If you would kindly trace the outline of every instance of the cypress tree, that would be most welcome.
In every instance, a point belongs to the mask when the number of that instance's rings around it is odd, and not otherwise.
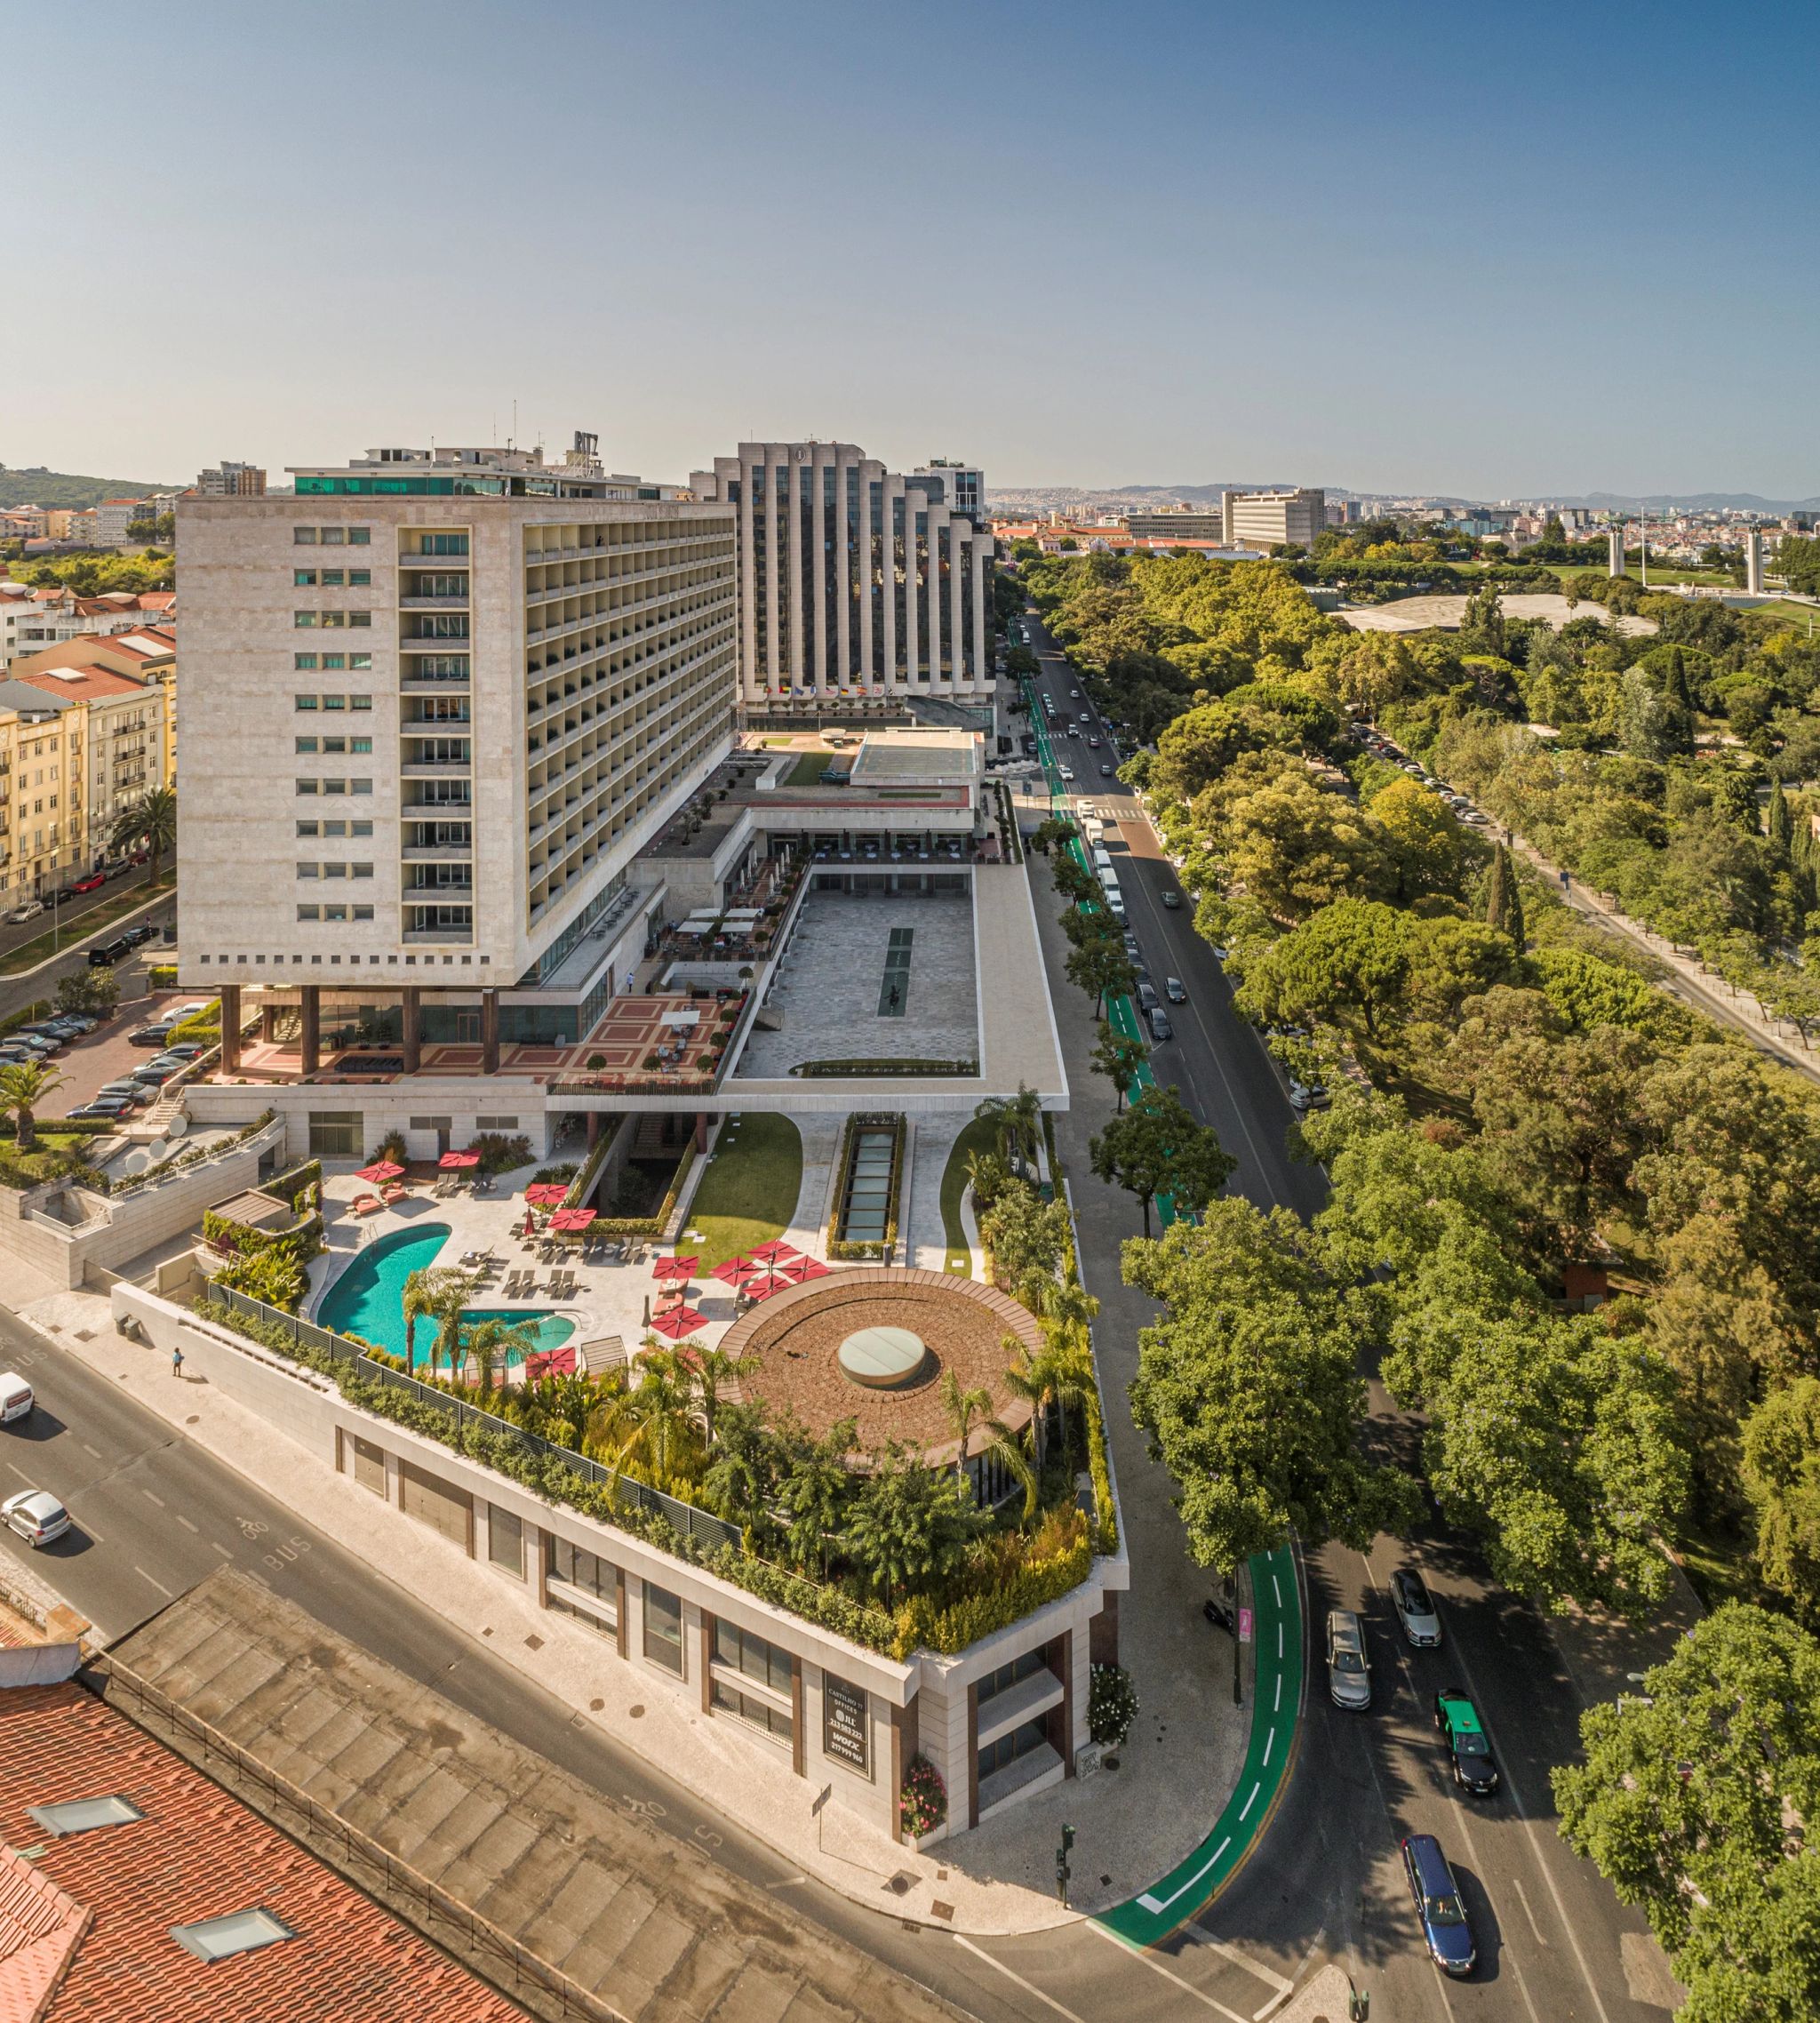
[[[1526,931],[1520,887],[1513,866],[1507,878],[1507,896],[1505,931],[1512,940],[1520,955],[1525,948]]]
[[[1793,831],[1793,823],[1782,782],[1779,779],[1773,782],[1768,804],[1767,828],[1768,837],[1778,850],[1785,852],[1790,850]]]
[[[1510,936],[1521,951],[1523,944],[1524,926],[1520,894],[1514,871],[1505,844],[1497,844],[1488,885],[1487,922],[1490,926]]]

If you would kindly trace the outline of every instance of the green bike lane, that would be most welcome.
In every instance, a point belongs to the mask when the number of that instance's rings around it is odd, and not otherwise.
[[[1273,1816],[1293,1761],[1302,1707],[1305,1669],[1305,1623],[1298,1570],[1292,1547],[1288,1543],[1248,1561],[1255,1659],[1252,1720],[1246,1754],[1233,1793],[1196,1848],[1148,1889],[1091,1920],[1122,1942],[1140,1947],[1158,1945],[1207,1906],[1234,1875],[1257,1843]],[[1054,814],[1071,813],[1038,696],[1027,680],[1024,684]],[[1107,1018],[1114,1031],[1133,1040],[1145,1038],[1134,1001],[1124,995],[1108,1001]],[[1084,870],[1094,869],[1084,842],[1079,835],[1069,847]],[[1174,1205],[1165,1195],[1157,1203],[1164,1227],[1175,1219]],[[1138,1071],[1139,1086],[1156,1085],[1147,1064]]]

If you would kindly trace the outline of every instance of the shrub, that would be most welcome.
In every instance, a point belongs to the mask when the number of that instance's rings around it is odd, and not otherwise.
[[[571,1161],[539,1167],[533,1175],[531,1184],[548,1184],[572,1181],[579,1169],[578,1163]]]
[[[403,1166],[407,1163],[406,1140],[403,1131],[395,1127],[387,1131],[370,1152],[367,1163],[371,1164],[384,1161]]]
[[[586,1068],[590,1072],[597,1072],[604,1069],[607,1064],[605,1055],[595,1051],[587,1058]]]
[[[59,1011],[104,1018],[116,1008],[121,995],[119,983],[111,967],[86,969],[59,980],[55,1001]]]
[[[300,1304],[307,1287],[306,1274],[291,1254],[275,1247],[237,1257],[216,1276],[222,1286],[293,1314]]]
[[[946,1823],[949,1812],[946,1789],[938,1771],[926,1756],[918,1753],[907,1766],[900,1792],[900,1828],[906,1835],[920,1838]]]
[[[528,1136],[486,1132],[479,1134],[473,1141],[471,1148],[480,1152],[480,1171],[488,1175],[510,1171],[530,1163],[532,1157],[532,1148]]]
[[[149,967],[148,972],[148,987],[151,989],[175,988],[177,981],[177,970],[174,964],[161,964]]]
[[[1089,1715],[1090,1734],[1093,1741],[1114,1749],[1123,1744],[1139,1710],[1139,1699],[1127,1672],[1117,1664],[1093,1665],[1090,1674]]]

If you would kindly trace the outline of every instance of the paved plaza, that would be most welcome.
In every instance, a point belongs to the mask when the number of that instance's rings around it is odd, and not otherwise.
[[[786,1077],[797,1063],[822,1059],[978,1059],[980,1050],[972,904],[969,895],[862,895],[811,891],[763,1010],[782,1015],[780,1030],[754,1028],[739,1062],[740,1079]],[[881,1010],[894,986],[895,1010]]]

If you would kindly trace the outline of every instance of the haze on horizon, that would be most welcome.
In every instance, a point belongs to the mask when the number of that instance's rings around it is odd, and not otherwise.
[[[71,87],[98,116],[74,123],[64,90],[15,92],[8,118],[13,159],[56,164],[10,207],[12,310],[0,340],[0,460],[169,483],[226,455],[282,468],[382,444],[504,440],[516,399],[521,443],[595,428],[613,467],[676,480],[744,437],[840,436],[902,467],[945,453],[980,462],[995,486],[1200,483],[1233,475],[1473,497],[1716,492],[1800,500],[1820,490],[1820,430],[1800,368],[1820,306],[1820,270],[1800,250],[1820,17],[1795,4],[1663,22],[1544,4],[1515,18],[1420,5],[1372,17],[1320,0],[1290,16],[1177,0],[1132,15],[1098,4],[972,10],[944,0],[914,16],[810,0],[751,5],[319,0],[278,11],[199,0],[162,15],[92,0],[73,71],[67,16],[2,0],[13,74]]]

